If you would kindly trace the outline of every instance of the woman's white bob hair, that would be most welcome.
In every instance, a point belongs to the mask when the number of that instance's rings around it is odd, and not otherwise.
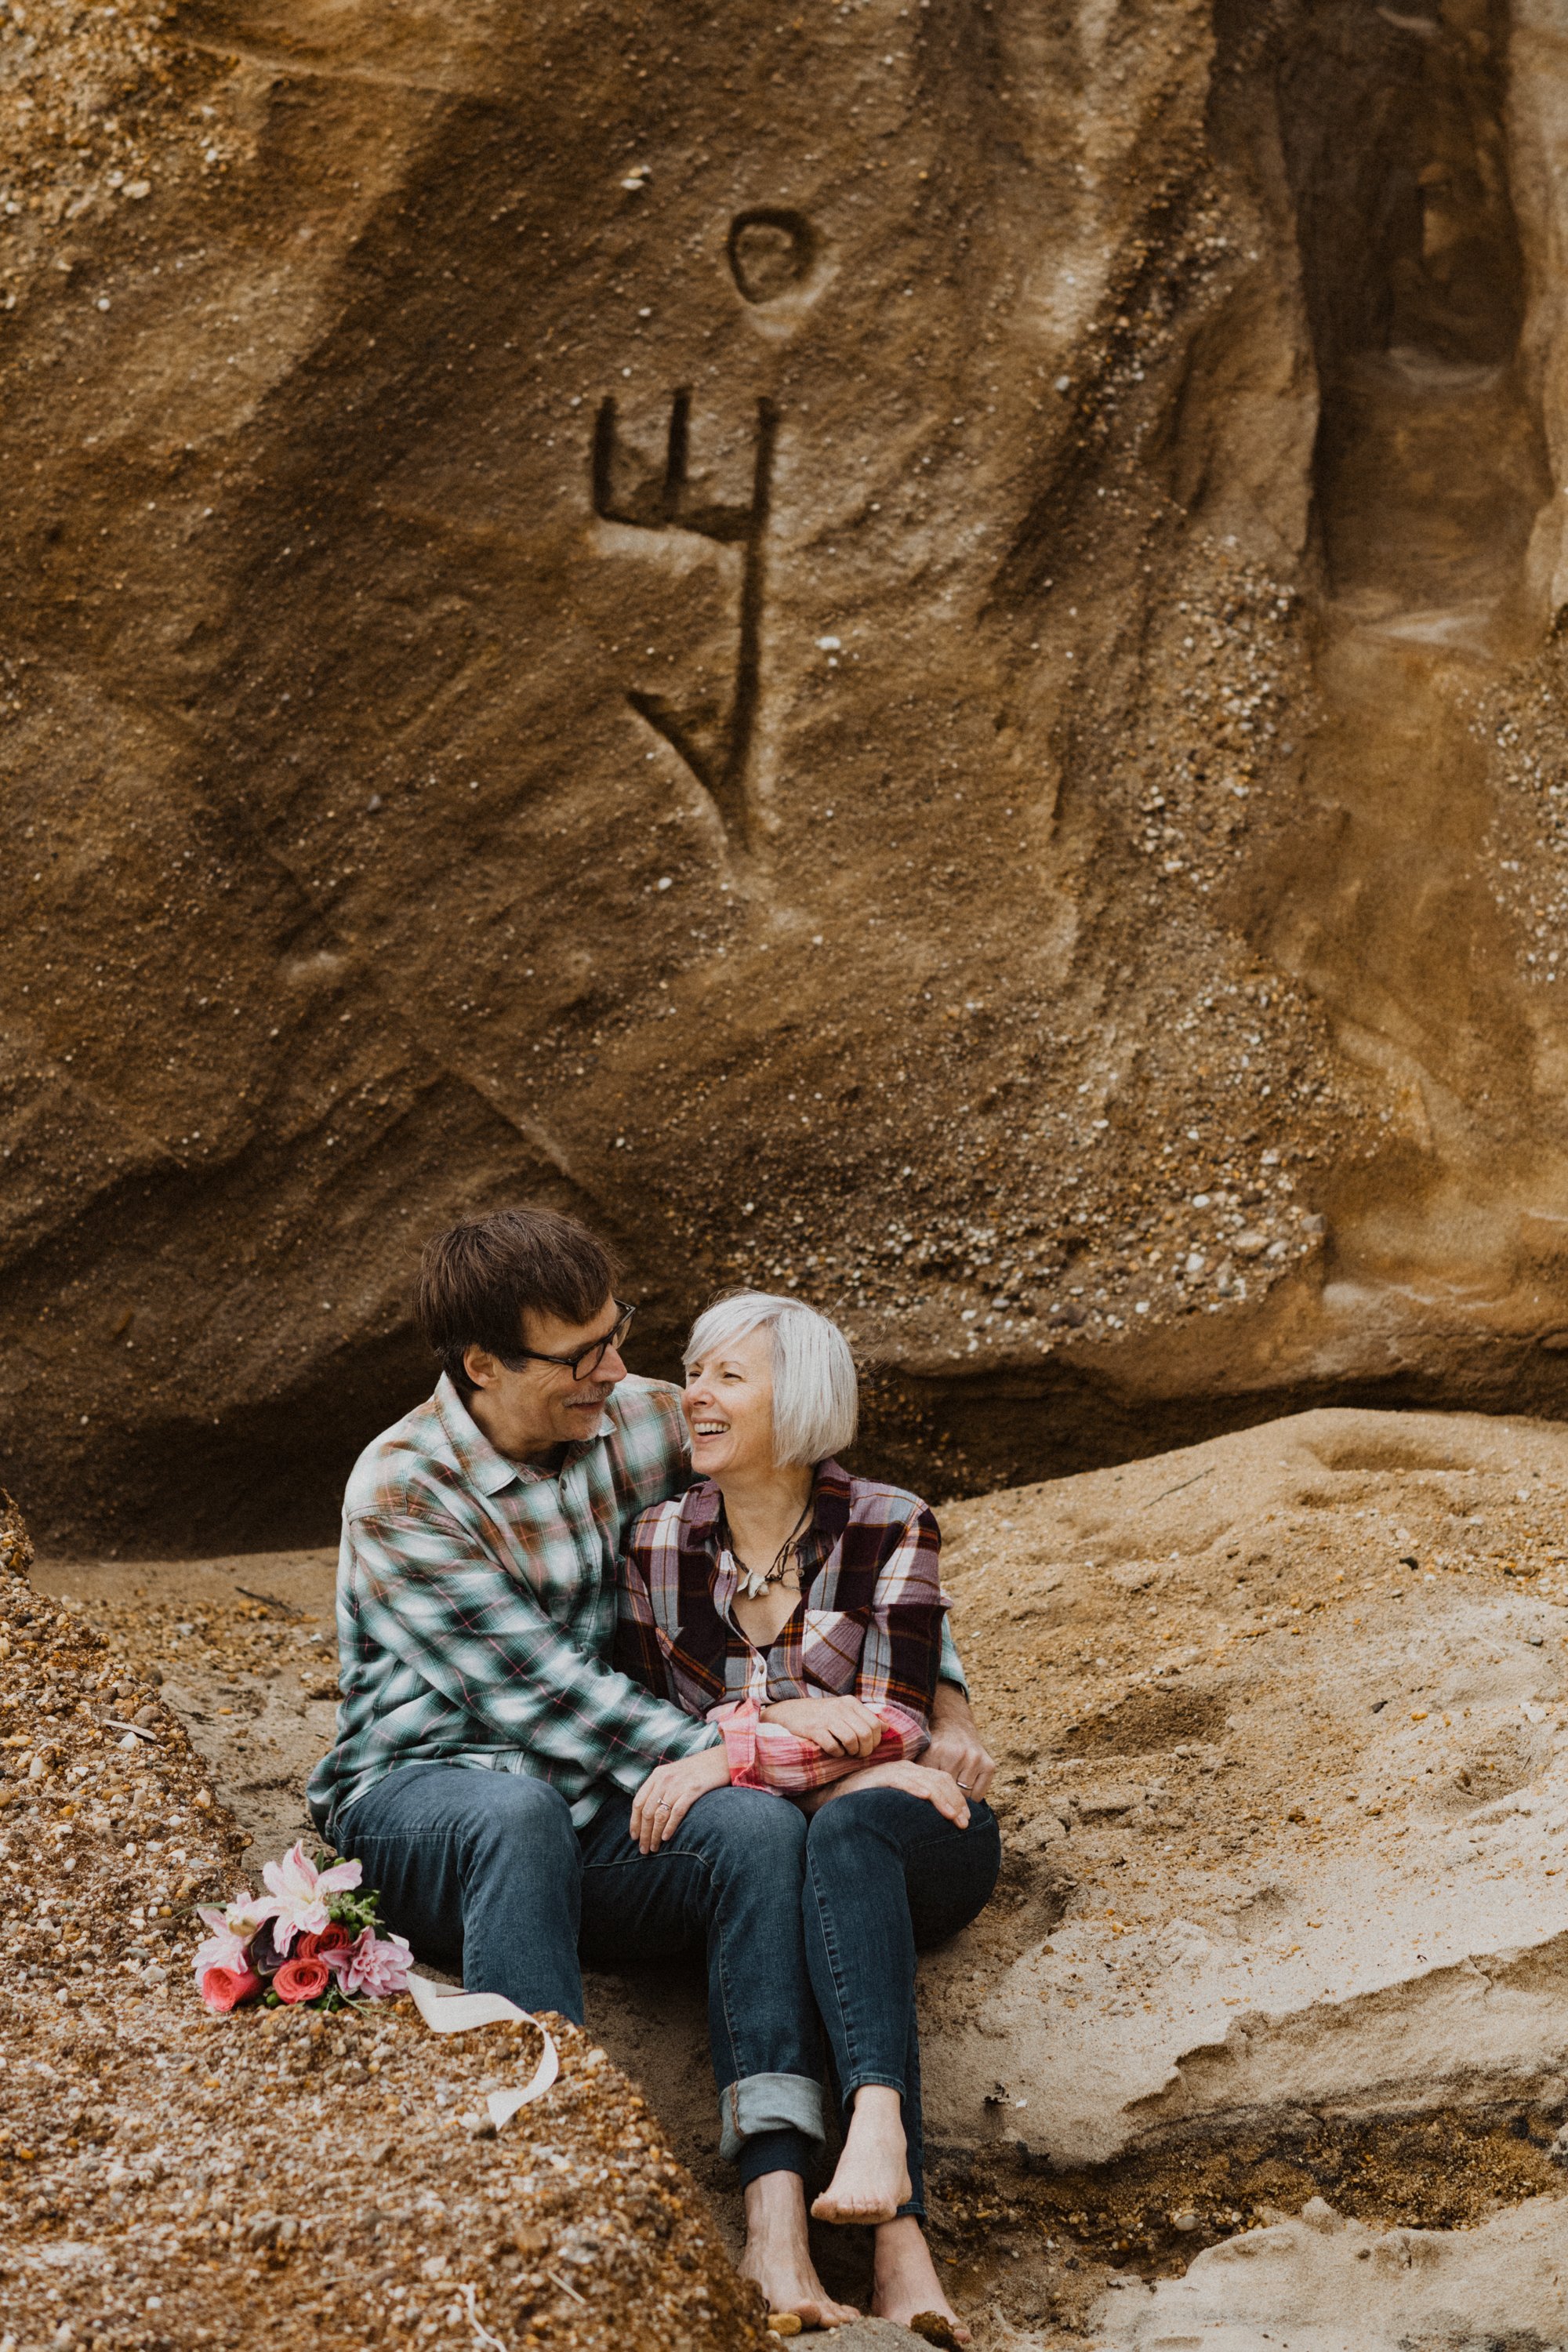
[[[776,1464],[814,1465],[850,1446],[858,1423],[858,1381],[852,1354],[847,1338],[834,1322],[799,1300],[752,1291],[741,1291],[720,1299],[696,1319],[684,1353],[685,1365],[705,1359],[759,1329],[770,1334],[773,1358],[774,1454]]]

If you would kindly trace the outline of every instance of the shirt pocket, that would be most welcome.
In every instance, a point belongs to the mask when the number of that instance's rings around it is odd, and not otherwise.
[[[803,1613],[801,1664],[803,1677],[834,1693],[851,1692],[858,1672],[864,1639],[864,1627],[857,1614],[840,1611],[806,1609]]]

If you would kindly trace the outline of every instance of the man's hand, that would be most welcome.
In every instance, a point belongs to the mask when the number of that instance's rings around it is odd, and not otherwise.
[[[784,1700],[767,1706],[761,1718],[814,1744],[822,1753],[837,1756],[868,1756],[875,1752],[883,1737],[884,1726],[873,1711],[855,1697]]]
[[[994,1775],[995,1764],[981,1738],[967,1699],[955,1685],[939,1681],[931,1710],[931,1740],[921,1759],[922,1768],[949,1774],[959,1788],[974,1800],[984,1798]]]
[[[726,1750],[721,1742],[692,1756],[657,1767],[636,1792],[630,1818],[630,1833],[645,1855],[654,1853],[674,1832],[693,1803],[708,1791],[730,1784],[730,1769]]]
[[[929,1802],[960,1831],[968,1827],[971,1811],[963,1792],[947,1770],[931,1769],[923,1762],[896,1761],[868,1767],[822,1789],[805,1801],[805,1810],[814,1811],[842,1796],[860,1790],[879,1788],[897,1789]]]

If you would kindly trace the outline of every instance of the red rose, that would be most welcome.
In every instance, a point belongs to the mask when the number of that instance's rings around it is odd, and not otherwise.
[[[280,1967],[272,1979],[271,1988],[284,2003],[307,2002],[315,2000],[327,1990],[331,1981],[331,1972],[324,1960],[312,1957],[289,1958]]]
[[[337,1950],[348,1949],[353,1939],[342,1926],[332,1923],[318,1933],[302,1933],[297,1937],[292,1957],[298,1959],[308,1959]]]
[[[205,2004],[216,2014],[225,2014],[255,1998],[264,1989],[261,1977],[249,1969],[231,1969],[215,1966],[204,1972],[200,1990]]]

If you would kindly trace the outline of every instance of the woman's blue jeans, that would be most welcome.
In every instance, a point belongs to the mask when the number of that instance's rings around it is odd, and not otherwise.
[[[805,1853],[805,1943],[812,1986],[826,2033],[846,2118],[857,2090],[871,2084],[894,2088],[901,2097],[912,2195],[899,2211],[924,2216],[923,2148],[915,1976],[916,1948],[948,1939],[976,1917],[994,1890],[1001,1861],[998,1824],[985,1803],[971,1799],[969,1826],[961,1832],[924,1800],[894,1789],[876,1788],[839,1797],[823,1805],[810,1820]]]
[[[742,2184],[775,2169],[807,2173],[824,2139],[821,2042],[804,1952],[802,1890],[807,1823],[796,1807],[765,1791],[727,1787],[700,1797],[663,1848],[645,1857],[628,1834],[630,1799],[615,1795],[580,1832],[558,1790],[531,1777],[434,1763],[398,1767],[337,1815],[331,1831],[339,1852],[362,1861],[365,1885],[379,1889],[387,1927],[407,1937],[417,1957],[460,1975],[466,1989],[497,1990],[528,2011],[552,2010],[581,2025],[584,2006],[579,1957],[607,1965],[707,1948],[710,2052],[720,2095],[722,2154],[737,2160]]]

